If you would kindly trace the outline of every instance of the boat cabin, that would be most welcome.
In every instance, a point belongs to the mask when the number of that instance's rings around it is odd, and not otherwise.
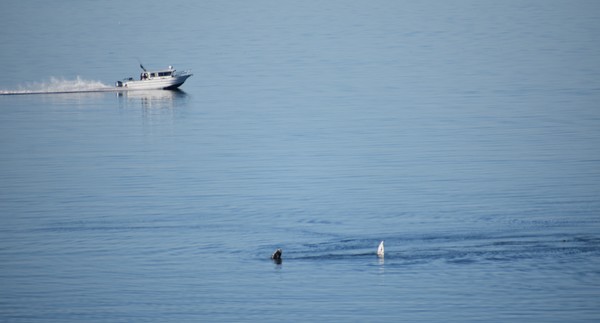
[[[140,80],[146,80],[158,78],[164,78],[171,77],[173,76],[175,71],[170,65],[168,70],[157,71],[155,72],[148,72],[144,70],[145,71],[140,74]]]

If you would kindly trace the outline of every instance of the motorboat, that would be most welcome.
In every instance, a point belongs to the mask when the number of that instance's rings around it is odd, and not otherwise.
[[[141,63],[140,66],[143,70],[138,81],[132,77],[126,78],[121,81],[117,81],[115,85],[117,88],[125,90],[140,90],[171,89],[175,89],[182,85],[189,77],[193,75],[189,70],[179,72],[174,69],[173,66],[169,66],[167,69],[154,71],[147,71]]]

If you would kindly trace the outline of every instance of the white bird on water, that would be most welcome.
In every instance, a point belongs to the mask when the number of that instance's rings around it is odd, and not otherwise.
[[[381,258],[385,257],[384,256],[384,241],[381,241],[378,247],[377,252],[377,256]]]

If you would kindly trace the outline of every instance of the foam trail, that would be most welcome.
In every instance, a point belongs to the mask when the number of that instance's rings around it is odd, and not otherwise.
[[[24,86],[19,86],[18,90],[0,90],[0,95],[38,94],[74,93],[91,92],[102,92],[115,90],[115,88],[98,81],[86,80],[82,79],[78,76],[75,80],[68,80],[51,77],[48,82],[34,83],[30,83]]]

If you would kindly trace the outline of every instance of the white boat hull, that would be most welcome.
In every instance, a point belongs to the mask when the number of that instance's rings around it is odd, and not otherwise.
[[[174,76],[170,77],[158,78],[154,78],[146,80],[135,80],[129,81],[117,82],[117,87],[120,88],[130,90],[142,90],[165,89],[175,89],[182,85],[192,74],[185,74],[187,75]]]

